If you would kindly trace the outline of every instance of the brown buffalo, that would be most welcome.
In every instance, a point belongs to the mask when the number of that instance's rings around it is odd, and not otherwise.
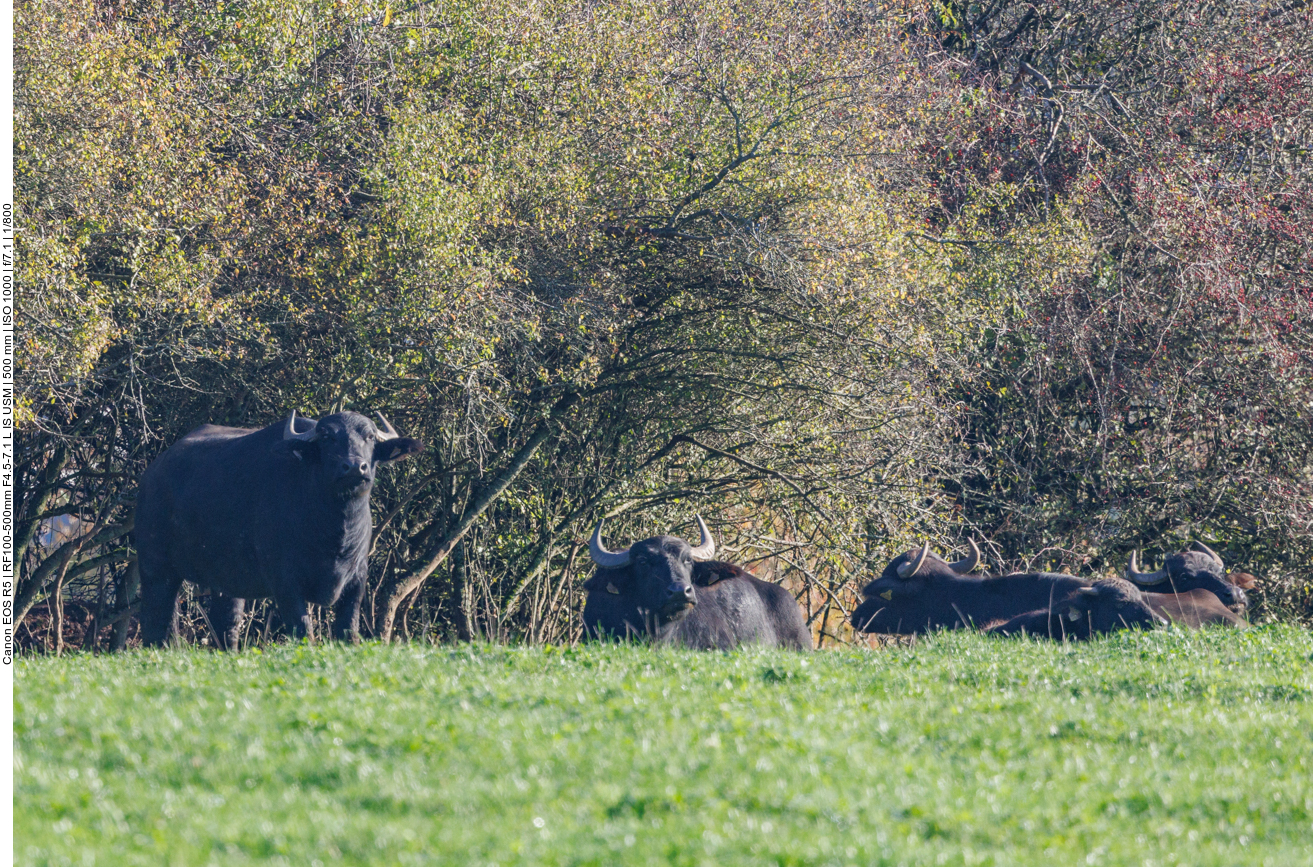
[[[1155,612],[1173,622],[1196,629],[1209,625],[1222,625],[1236,627],[1246,627],[1248,622],[1220,601],[1211,591],[1197,589],[1183,593],[1144,593],[1146,599]]]

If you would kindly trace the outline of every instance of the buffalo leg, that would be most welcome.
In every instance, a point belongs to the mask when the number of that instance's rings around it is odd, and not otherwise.
[[[237,650],[244,615],[245,599],[228,596],[214,591],[211,598],[210,611],[210,622],[216,634],[216,639],[219,648],[227,650]]]
[[[364,593],[364,579],[356,579],[344,588],[334,608],[335,614],[332,632],[334,639],[356,642],[359,638],[358,629],[360,608]]]
[[[176,635],[177,621],[177,597],[183,580],[169,569],[157,567],[139,562],[141,585],[141,606],[140,613],[143,644],[147,646],[160,646],[171,640]]]
[[[283,594],[276,597],[276,602],[279,614],[285,626],[289,631],[293,639],[307,638],[313,641],[313,628],[306,601],[298,594]]]

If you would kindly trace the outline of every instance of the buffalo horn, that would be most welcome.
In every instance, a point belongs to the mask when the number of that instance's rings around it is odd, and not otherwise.
[[[1202,542],[1197,541],[1193,541],[1189,549],[1197,552],[1206,554],[1215,561],[1219,568],[1225,568],[1222,560],[1218,554]]]
[[[706,561],[711,559],[715,553],[715,545],[714,540],[706,524],[700,515],[696,515],[695,519],[700,531],[700,541],[699,545],[691,549],[691,555],[695,560]]]
[[[1165,568],[1152,573],[1142,573],[1138,571],[1137,562],[1137,552],[1133,550],[1124,574],[1125,578],[1138,584],[1147,586],[1157,584],[1166,579],[1168,574]]]
[[[969,538],[968,542],[971,549],[971,555],[967,557],[948,564],[952,570],[960,574],[967,574],[974,570],[979,564],[981,555],[979,549],[974,540]]]
[[[589,544],[590,555],[597,565],[607,568],[619,568],[629,565],[631,559],[628,546],[623,551],[614,552],[609,551],[603,547],[601,535],[604,518],[599,520]]]
[[[296,413],[293,409],[286,423],[284,430],[283,440],[297,440],[307,442],[313,441],[316,437],[317,433],[317,422],[311,419],[302,419],[311,423],[311,427],[308,431],[301,433],[296,433]]]
[[[929,553],[930,542],[926,541],[913,561],[901,564],[897,569],[899,577],[906,579],[915,576],[925,561]]]
[[[378,430],[377,437],[377,441],[385,441],[398,438],[400,436],[380,411],[375,412],[383,426],[375,428]]]
[[[1082,595],[1093,596],[1099,596],[1099,589],[1092,586],[1086,586],[1084,587],[1078,588],[1077,592]]]

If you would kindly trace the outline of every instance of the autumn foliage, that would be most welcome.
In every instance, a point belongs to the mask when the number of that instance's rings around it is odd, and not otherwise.
[[[430,447],[378,488],[367,628],[373,635],[567,640],[576,635],[588,531],[604,515],[614,539],[684,531],[701,511],[733,558],[795,590],[823,641],[841,640],[854,592],[871,572],[924,536],[949,549],[970,532],[989,541],[993,569],[1025,563],[1097,574],[1119,568],[1132,547],[1160,553],[1199,537],[1263,581],[1258,616],[1309,617],[1313,529],[1313,109],[1313,13],[1303,4],[848,3],[509,4],[492,0],[400,7],[381,2],[111,3],[27,0],[16,7],[15,187],[21,215],[18,600],[31,646],[58,647],[66,628],[89,648],[134,637],[131,519],[136,477],[155,454],[201,422],[261,427],[288,414],[378,409]],[[278,624],[255,619],[251,640]]]

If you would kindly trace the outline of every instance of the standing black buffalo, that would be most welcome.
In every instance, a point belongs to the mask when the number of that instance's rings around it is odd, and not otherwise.
[[[702,538],[697,548],[674,536],[659,536],[634,543],[620,552],[606,551],[601,540],[602,522],[598,523],[590,543],[590,553],[599,569],[583,586],[588,593],[583,614],[586,633],[593,638],[644,637],[656,643],[681,645],[701,649],[729,649],[748,643],[809,650],[813,643],[801,610],[792,595],[778,585],[759,580],[738,566],[711,560],[716,546],[701,516],[696,517]]]
[[[1017,573],[1001,576],[972,577],[968,574],[979,564],[980,551],[971,539],[971,555],[951,564],[930,552],[928,541],[921,549],[907,552],[890,563],[879,578],[863,588],[863,601],[851,615],[851,623],[858,632],[894,634],[918,634],[941,628],[979,628],[1040,608],[1047,609],[1077,590],[1090,584],[1089,580],[1073,576],[1048,573]]]
[[[1253,587],[1256,579],[1246,573],[1238,573],[1228,576],[1221,558],[1212,549],[1200,542],[1194,541],[1188,550],[1169,555],[1165,558],[1163,568],[1151,573],[1138,572],[1135,550],[1131,554],[1123,576],[1151,593],[1183,593],[1198,589],[1211,592],[1234,612],[1241,613],[1247,608],[1247,597],[1243,587]]]
[[[1108,578],[1079,589],[1049,609],[1039,609],[1019,615],[989,629],[991,633],[1013,635],[1023,632],[1040,637],[1087,639],[1095,635],[1130,628],[1152,628],[1172,622],[1197,629],[1209,624],[1243,627],[1246,623],[1227,607],[1210,591],[1198,589],[1180,593],[1147,593],[1121,578]]]
[[[142,635],[146,645],[162,644],[176,631],[177,593],[184,580],[212,588],[211,624],[222,647],[235,647],[246,598],[274,597],[283,621],[298,637],[312,634],[307,604],[337,605],[332,635],[337,638],[356,637],[372,529],[369,500],[378,464],[407,456],[423,449],[418,441],[400,436],[380,413],[381,429],[360,413],[342,412],[317,421],[297,417],[294,411],[287,420],[258,430],[205,425],[189,433],[158,457],[143,474],[138,497],[136,528],[142,595]]]

